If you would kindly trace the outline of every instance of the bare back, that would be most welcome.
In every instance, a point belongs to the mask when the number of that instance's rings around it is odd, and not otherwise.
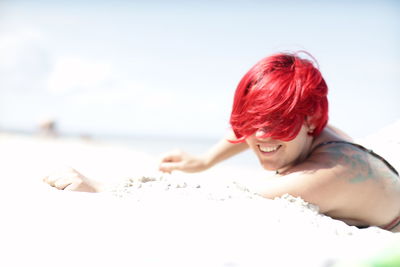
[[[331,169],[336,175],[332,179],[332,187],[337,193],[331,195],[336,197],[331,200],[334,204],[331,209],[324,212],[330,216],[342,220],[352,225],[375,225],[380,226],[388,224],[400,215],[400,180],[398,175],[385,164],[385,162],[379,158],[356,146],[338,142],[328,143],[325,145],[317,147],[321,143],[332,141],[353,141],[347,135],[335,128],[328,126],[319,137],[314,140],[312,147],[317,149],[313,151],[308,160],[318,162],[321,168]]]

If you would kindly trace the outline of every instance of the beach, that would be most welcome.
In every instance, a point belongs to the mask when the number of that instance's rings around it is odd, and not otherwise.
[[[0,133],[1,181],[1,206],[2,214],[0,242],[2,249],[0,266],[193,266],[330,266],[376,254],[387,246],[400,243],[400,234],[396,234],[374,227],[359,229],[320,214],[317,207],[300,199],[287,195],[271,200],[258,197],[252,190],[266,174],[258,169],[243,165],[223,164],[205,172],[193,174],[176,173],[163,175],[157,171],[158,157],[146,151],[89,139],[58,137],[49,138],[38,136],[4,133]],[[106,192],[97,194],[62,191],[57,190],[42,182],[43,177],[66,167],[71,166],[87,176],[103,182],[107,185]],[[400,170],[400,120],[376,133],[357,141],[383,156]]]

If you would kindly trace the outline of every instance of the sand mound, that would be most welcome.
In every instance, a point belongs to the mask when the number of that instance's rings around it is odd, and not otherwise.
[[[2,252],[0,266],[225,266],[330,266],[339,259],[360,258],[374,253],[400,236],[374,227],[358,229],[320,214],[317,207],[289,195],[272,200],[261,198],[243,186],[244,182],[256,183],[260,175],[257,171],[225,165],[203,173],[189,175],[181,173],[162,175],[154,171],[158,159],[140,151],[133,151],[124,147],[72,139],[46,139],[24,136],[0,134],[1,183],[0,193],[2,206],[2,219],[0,231]],[[109,192],[97,194],[57,191],[41,182],[41,178],[59,165],[71,165],[86,175],[109,183]],[[386,156],[395,166],[399,166],[400,158],[399,150],[400,122],[390,128],[363,140],[363,144]]]

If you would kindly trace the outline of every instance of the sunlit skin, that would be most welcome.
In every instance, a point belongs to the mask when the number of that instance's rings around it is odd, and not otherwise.
[[[303,125],[298,135],[292,140],[287,142],[271,138],[262,138],[266,133],[262,128],[246,139],[246,142],[251,150],[252,149],[258,158],[261,165],[266,170],[282,172],[288,169],[299,162],[304,161],[310,152],[313,141],[314,138],[308,134],[310,130],[306,125]]]

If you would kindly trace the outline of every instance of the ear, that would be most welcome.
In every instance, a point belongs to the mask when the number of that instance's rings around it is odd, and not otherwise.
[[[312,118],[311,116],[307,116],[305,120],[305,124],[308,129],[308,134],[311,134],[309,135],[313,134],[314,131],[316,127],[312,122]]]

